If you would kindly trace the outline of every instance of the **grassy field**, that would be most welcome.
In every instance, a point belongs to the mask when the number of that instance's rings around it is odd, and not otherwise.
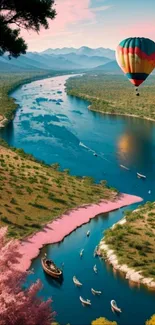
[[[107,75],[102,73],[98,74],[89,73],[81,77],[71,78],[66,82],[67,94],[72,95],[86,99],[90,101],[92,110],[99,111],[105,113],[117,114],[134,115],[138,116],[142,118],[146,118],[155,119],[155,76],[150,76],[140,88],[140,95],[138,98],[135,94],[134,88],[127,78],[122,75]]]
[[[130,267],[138,271],[142,269],[142,274],[146,277],[150,277],[155,279],[155,203],[147,202],[146,204],[138,209],[138,211],[132,212],[131,211],[126,214],[126,218],[127,222],[122,225],[117,225],[112,229],[107,230],[105,233],[104,241],[110,248],[114,250],[120,264],[126,264]]]
[[[106,187],[104,183],[97,185],[93,184],[92,178],[87,177],[85,178],[74,177],[69,175],[68,170],[61,172],[57,170],[57,164],[50,166],[38,162],[30,156],[26,155],[21,149],[11,149],[0,145],[0,225],[9,225],[9,235],[11,236],[20,238],[30,234],[42,227],[42,225],[54,219],[67,210],[81,205],[100,201],[100,199],[109,199],[116,195],[116,192]]]

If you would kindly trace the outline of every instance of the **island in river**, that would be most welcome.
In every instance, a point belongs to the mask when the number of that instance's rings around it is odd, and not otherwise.
[[[155,248],[155,203],[147,202],[145,205],[139,208],[134,211],[130,211],[126,213],[126,217],[116,224],[110,229],[106,230],[105,235],[99,246],[101,255],[113,266],[115,270],[125,273],[127,279],[133,282],[146,285],[149,289],[155,289],[155,260],[154,256]]]

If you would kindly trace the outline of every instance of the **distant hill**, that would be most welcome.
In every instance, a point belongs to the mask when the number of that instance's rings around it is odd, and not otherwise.
[[[75,53],[69,53],[71,54],[61,55],[57,56],[57,57],[66,59],[67,60],[77,65],[77,64],[81,66],[83,68],[93,68],[99,65],[108,63],[111,60],[106,57],[95,56],[79,55]]]
[[[101,71],[105,72],[103,71],[110,73],[114,73],[112,72],[117,73],[115,72],[120,73],[122,73],[122,71],[118,65],[116,61],[112,61],[107,63],[106,64],[95,67],[93,70],[97,71]]]
[[[11,60],[6,56],[4,56],[0,57],[0,71],[10,71],[14,72],[23,71],[32,71],[49,70],[47,71],[55,70],[59,71],[60,70],[78,70],[84,67],[80,65],[80,64],[72,62],[68,60],[64,57],[58,57],[54,55],[45,55],[47,54],[42,55],[35,53],[27,53],[26,55],[22,55],[18,58],[11,58]]]
[[[54,49],[50,48],[42,52],[44,54],[51,54],[62,55],[67,54],[74,53],[78,55],[96,56],[102,56],[106,57],[111,60],[115,59],[115,51],[110,49],[106,49],[101,47],[96,49],[94,49],[84,46],[83,46],[78,49],[74,48],[65,48],[59,49],[61,48]]]
[[[73,48],[53,49],[48,49],[40,53],[36,52],[27,52],[26,55],[22,55],[17,58],[13,58],[9,59],[7,55],[0,56],[0,71],[12,72],[35,71],[53,71],[57,70],[58,71],[62,70],[64,71],[75,70],[73,71],[80,70],[91,69],[99,66],[99,67],[109,63],[112,61],[115,54],[113,50],[101,48],[96,49],[92,49],[84,46],[78,49]]]
[[[71,53],[76,53],[77,49],[70,47],[72,48],[63,47],[65,48],[58,48],[54,49],[50,48],[40,53],[43,54],[50,54],[61,55],[61,54],[63,55]]]

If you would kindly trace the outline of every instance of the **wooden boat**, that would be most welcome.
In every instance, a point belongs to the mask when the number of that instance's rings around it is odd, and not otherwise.
[[[91,305],[91,301],[87,299],[86,300],[84,299],[80,296],[79,298],[82,304],[85,305]]]
[[[57,267],[52,260],[47,259],[46,256],[42,258],[41,261],[42,267],[45,272],[52,277],[56,279],[58,279],[62,277],[62,270]]]
[[[91,291],[93,295],[101,295],[103,293],[101,291],[97,291],[92,288],[91,287]]]
[[[83,248],[80,252],[80,257],[84,256],[83,255],[84,250]]]
[[[120,308],[119,309],[115,300],[111,300],[111,307],[113,311],[121,313],[122,312]]]
[[[120,165],[120,167],[126,170],[129,170],[129,168],[123,165]]]
[[[97,272],[97,267],[98,266],[94,265],[93,269],[96,274]]]
[[[73,281],[76,286],[81,287],[82,285],[82,283],[75,277],[77,276],[73,276]]]
[[[137,172],[137,177],[140,178],[146,179],[146,176]]]
[[[90,230],[88,230],[86,235],[87,235],[88,238],[90,234]]]

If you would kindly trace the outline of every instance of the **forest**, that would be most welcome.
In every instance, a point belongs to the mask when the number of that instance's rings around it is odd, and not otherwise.
[[[103,113],[127,115],[131,115],[136,116],[141,118],[145,118],[155,120],[155,108],[154,110],[155,102],[155,76],[151,76],[145,81],[144,85],[139,87],[140,96],[136,96],[134,87],[127,78],[120,74],[115,75],[111,74],[106,74],[97,72],[96,73],[89,72],[82,76],[73,77],[67,80],[66,87],[68,95],[76,96],[88,100],[90,104],[89,108],[92,110]]]

